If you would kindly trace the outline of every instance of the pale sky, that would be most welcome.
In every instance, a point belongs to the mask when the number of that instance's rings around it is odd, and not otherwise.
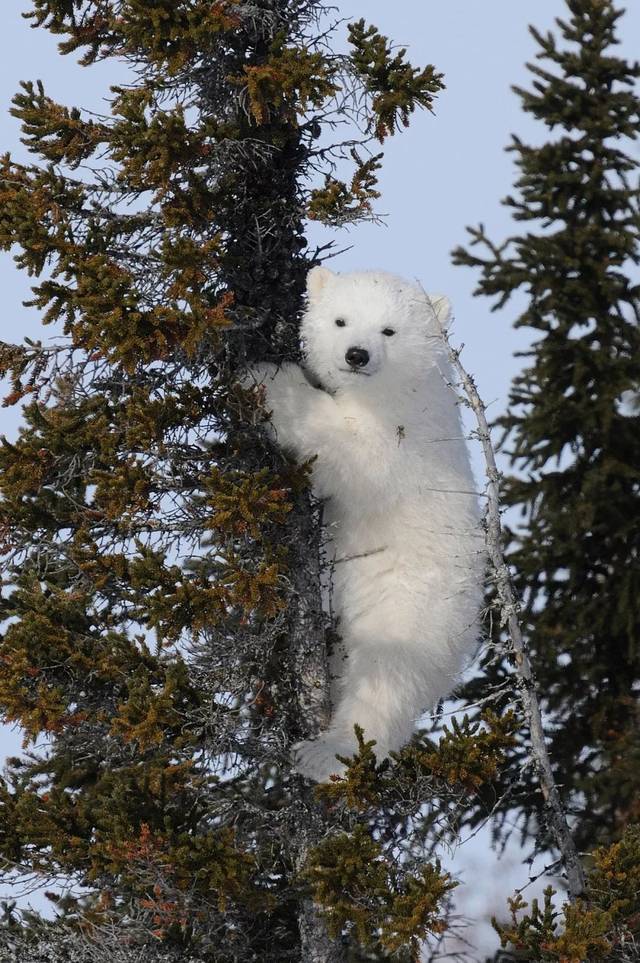
[[[445,76],[446,89],[437,100],[435,115],[415,115],[410,129],[387,143],[379,210],[385,214],[386,226],[362,225],[336,235],[337,245],[352,247],[332,263],[332,269],[380,268],[421,280],[428,292],[448,294],[455,307],[454,341],[466,344],[462,360],[473,373],[494,417],[504,408],[509,382],[522,364],[512,354],[527,345],[527,333],[512,331],[516,303],[492,315],[485,299],[473,299],[474,272],[450,265],[450,250],[466,240],[465,226],[484,222],[493,240],[501,240],[514,229],[498,200],[511,190],[513,176],[512,157],[504,152],[511,132],[536,143],[545,134],[542,127],[523,115],[510,84],[528,85],[524,63],[535,54],[535,45],[526,28],[529,21],[544,30],[566,11],[564,0],[439,0],[335,0],[341,15],[349,19],[365,18],[398,43],[407,46],[414,64],[434,63]],[[0,37],[0,151],[23,157],[17,123],[6,111],[20,80],[43,79],[48,94],[65,104],[103,111],[108,84],[126,79],[125,70],[110,63],[83,69],[57,54],[55,38],[43,30],[31,30],[20,14],[30,6],[26,0],[7,0]],[[5,307],[0,339],[17,342],[25,335],[45,337],[34,311],[21,308],[21,301],[29,296],[29,280],[17,272],[9,255],[1,254],[0,279]],[[515,883],[481,843],[468,848],[466,876],[477,904],[486,892],[507,893]],[[637,55],[640,32],[640,3],[633,4],[621,24],[621,52],[632,60]],[[0,433],[15,434],[17,410],[0,409]],[[20,744],[15,734],[6,731],[0,747],[14,753]],[[487,949],[495,945],[485,925],[483,931]],[[473,915],[473,906],[465,904],[466,915]]]
[[[349,20],[365,17],[398,43],[407,46],[414,64],[434,63],[445,76],[446,89],[438,98],[435,115],[415,114],[410,129],[386,142],[379,211],[385,215],[385,226],[366,224],[335,234],[338,245],[352,248],[331,263],[335,270],[378,267],[421,280],[429,292],[448,294],[456,314],[455,337],[465,344],[464,360],[477,378],[483,396],[496,414],[504,404],[510,380],[521,364],[512,360],[513,351],[527,344],[527,333],[511,330],[516,304],[491,315],[486,299],[473,299],[474,271],[451,265],[450,249],[466,241],[465,226],[484,222],[495,241],[512,231],[508,216],[498,200],[511,190],[513,175],[512,156],[504,152],[511,132],[535,142],[543,128],[524,115],[510,85],[528,83],[524,63],[535,54],[535,45],[526,28],[529,21],[544,29],[553,25],[554,17],[564,13],[564,0],[493,0],[482,4],[469,0],[395,0],[337,0],[340,13]],[[42,79],[49,94],[62,103],[103,111],[107,85],[125,79],[124,69],[110,63],[79,69],[73,57],[58,56],[55,39],[46,30],[32,30],[19,14],[29,8],[28,0],[10,0],[0,36],[0,150],[24,156],[16,120],[8,115],[9,102],[21,79]],[[8,340],[40,331],[36,313],[20,306],[29,293],[29,280],[15,270],[9,255],[0,254],[0,278],[6,306],[2,337]],[[640,34],[640,4],[635,4],[622,21],[620,50],[633,59]],[[13,413],[0,411],[3,431],[14,429]]]

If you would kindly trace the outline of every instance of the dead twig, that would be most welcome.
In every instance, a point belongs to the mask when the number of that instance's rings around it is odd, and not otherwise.
[[[502,547],[503,543],[500,504],[500,478],[484,403],[480,396],[474,379],[466,370],[459,359],[461,350],[452,347],[445,329],[441,325],[441,335],[447,350],[448,358],[463,391],[462,401],[473,411],[478,426],[476,435],[482,446],[486,473],[486,539],[488,555],[493,574],[502,626],[506,627],[509,637],[504,649],[513,660],[531,743],[532,761],[538,774],[540,788],[546,804],[550,825],[564,865],[570,899],[574,900],[583,893],[585,885],[584,871],[559,793],[546,743],[539,698],[527,645],[522,633],[519,616],[520,607]]]

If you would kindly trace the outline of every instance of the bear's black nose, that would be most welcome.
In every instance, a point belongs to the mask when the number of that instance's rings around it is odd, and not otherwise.
[[[362,348],[356,347],[351,347],[346,353],[345,358],[346,362],[352,367],[357,368],[365,367],[368,363],[370,358],[368,351]]]

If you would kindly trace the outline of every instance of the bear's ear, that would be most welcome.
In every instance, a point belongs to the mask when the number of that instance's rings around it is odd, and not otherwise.
[[[307,275],[307,293],[310,300],[316,299],[321,293],[330,279],[334,277],[334,273],[323,267],[319,266],[311,269]]]
[[[447,296],[441,295],[433,294],[428,296],[430,304],[436,316],[438,323],[445,332],[447,331],[452,319],[452,306],[450,301]]]

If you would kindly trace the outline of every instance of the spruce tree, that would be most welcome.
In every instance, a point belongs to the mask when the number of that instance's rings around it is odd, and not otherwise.
[[[548,735],[557,778],[574,815],[578,844],[584,849],[618,838],[626,825],[639,818],[640,788],[640,417],[620,402],[625,392],[635,392],[640,378],[640,244],[637,137],[640,131],[639,66],[615,55],[621,10],[609,0],[567,0],[568,17],[557,20],[558,36],[530,28],[539,48],[530,89],[515,88],[525,111],[543,124],[549,136],[537,147],[514,137],[511,148],[519,172],[514,193],[503,201],[525,230],[499,245],[492,242],[482,227],[471,230],[472,248],[455,250],[455,261],[481,270],[478,294],[498,299],[493,309],[502,309],[517,291],[527,299],[515,325],[530,330],[533,339],[526,367],[513,381],[507,413],[497,421],[503,432],[502,450],[515,472],[503,479],[504,504],[510,508],[509,556],[524,602],[523,619],[549,724]],[[530,830],[541,816],[530,769],[520,772],[521,747],[503,777],[522,789],[508,796],[505,809],[517,806]],[[472,698],[505,680],[506,664],[488,653],[482,676],[467,689]]]
[[[423,736],[394,763],[379,766],[365,738],[346,778],[314,795],[291,769],[289,745],[316,730],[327,716],[326,649],[332,634],[320,607],[319,517],[308,490],[308,466],[288,463],[259,430],[266,413],[238,376],[253,361],[295,359],[305,274],[319,254],[305,250],[304,216],[340,224],[371,215],[380,156],[369,148],[407,124],[416,107],[429,108],[443,81],[432,66],[419,70],[364,21],[350,25],[350,51],[338,57],[327,45],[327,13],[316,0],[33,0],[32,24],[60,36],[60,52],[78,55],[84,68],[111,56],[131,65],[131,82],[112,89],[108,117],[55,103],[40,82],[25,82],[13,105],[34,164],[3,158],[0,174],[0,244],[34,280],[33,301],[56,338],[1,346],[1,370],[12,382],[4,404],[23,403],[25,424],[18,438],[0,448],[0,524],[3,571],[0,702],[3,718],[25,730],[25,753],[9,761],[0,785],[0,856],[6,879],[69,880],[74,886],[64,897],[52,893],[60,918],[51,924],[8,904],[0,937],[1,958],[42,963],[153,960],[283,963],[288,960],[417,959],[423,937],[443,930],[452,881],[431,856],[440,837],[452,834],[460,804],[492,781],[512,736],[510,715],[457,724],[440,746]],[[335,167],[336,154],[353,166],[345,182]],[[341,138],[345,116],[362,128]]]

